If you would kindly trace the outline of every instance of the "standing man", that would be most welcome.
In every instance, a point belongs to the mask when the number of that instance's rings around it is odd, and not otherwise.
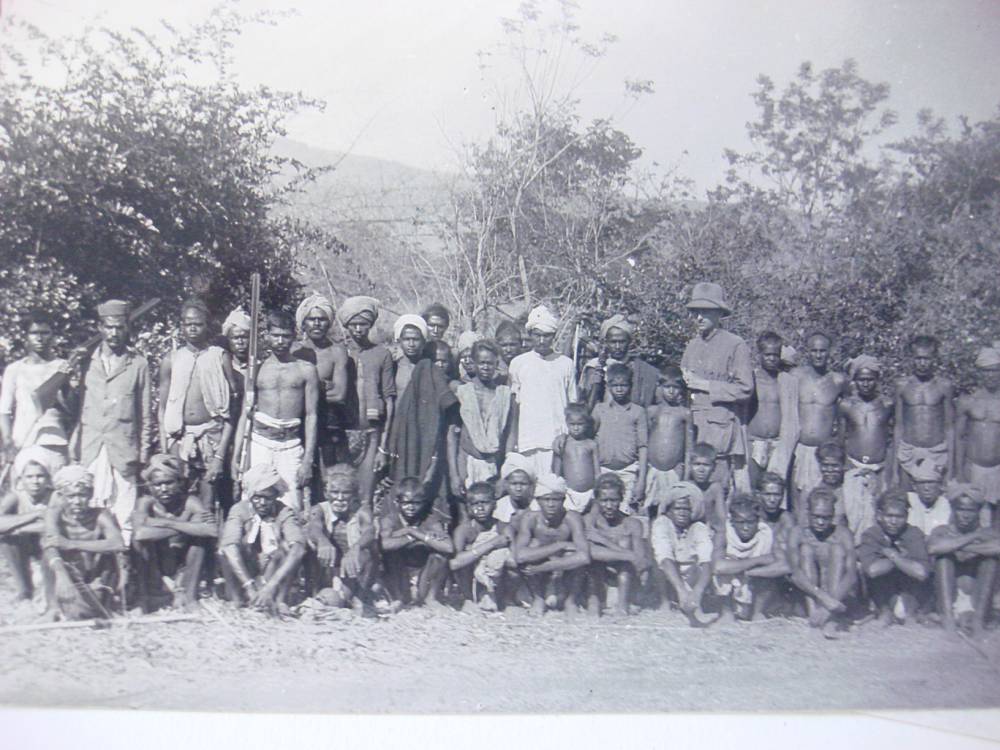
[[[250,335],[252,327],[250,316],[240,308],[236,308],[228,315],[222,326],[222,334],[225,340],[225,345],[231,356],[232,365],[239,387],[239,401],[242,402],[242,396],[246,390],[246,381],[249,369],[249,351]]]
[[[978,387],[970,394],[961,397],[958,402],[956,432],[956,463],[958,475],[961,481],[970,483],[981,491],[991,514],[990,526],[998,527],[998,504],[1000,500],[1000,347],[996,344],[981,349],[976,360]]]
[[[192,478],[199,481],[199,494],[206,509],[214,512],[217,500],[217,483],[223,476],[226,458],[233,434],[232,397],[237,388],[229,353],[209,341],[209,310],[202,300],[193,299],[184,303],[181,310],[181,346],[165,356],[160,364],[159,391],[160,399],[159,416],[161,453],[171,452],[187,462],[192,472]]]
[[[251,417],[245,412],[239,416],[236,445],[242,446],[246,430],[250,430],[248,468],[259,466],[273,466],[282,480],[283,490],[278,499],[300,515],[305,510],[304,491],[312,475],[317,433],[317,407],[320,387],[316,367],[291,355],[291,346],[295,336],[294,322],[289,314],[283,311],[271,311],[267,317],[267,332],[270,354],[259,367],[256,386],[256,406]]]
[[[653,403],[659,378],[659,370],[637,356],[629,353],[635,327],[622,314],[616,314],[604,321],[600,328],[599,335],[603,350],[602,355],[589,360],[585,365],[580,384],[581,396],[591,407],[598,403],[609,403],[611,399],[605,384],[607,367],[613,364],[622,364],[628,366],[633,372],[631,397],[631,402],[645,408]]]
[[[386,347],[371,340],[370,334],[379,314],[379,302],[370,296],[356,296],[346,299],[337,313],[338,320],[348,334],[346,345],[349,358],[349,381],[345,414],[346,439],[345,454],[337,458],[357,467],[362,499],[366,506],[372,502],[375,474],[388,467],[390,456],[388,448],[389,428],[393,421],[397,395],[394,373],[396,368],[391,354]]]
[[[35,311],[24,316],[21,323],[24,335],[24,344],[27,354],[6,367],[0,389],[0,435],[6,460],[12,462],[18,452],[36,444],[51,454],[51,467],[54,472],[67,463],[68,442],[62,412],[56,402],[40,404],[35,390],[59,372],[66,383],[74,367],[74,362],[56,358],[52,350],[54,331],[51,317],[46,313]],[[18,478],[16,474],[11,477],[14,483]],[[61,388],[59,398],[66,394]]]
[[[109,509],[121,528],[125,543],[130,544],[132,532],[132,515],[136,505],[139,474],[150,457],[155,438],[149,367],[147,360],[129,347],[128,303],[118,300],[110,300],[97,307],[102,341],[92,356],[83,362],[80,389],[81,414],[76,441],[76,457],[94,477],[93,506]]]
[[[931,467],[946,478],[952,477],[955,471],[953,430],[954,420],[954,389],[951,381],[936,374],[938,342],[933,336],[919,335],[912,340],[909,347],[914,373],[899,380],[896,387],[894,438],[895,450],[895,464],[892,469],[893,480],[900,483],[907,489],[911,489],[914,473],[929,473],[926,468]]]
[[[791,493],[793,505],[822,482],[816,452],[818,447],[834,438],[838,424],[838,403],[847,391],[847,379],[845,375],[829,369],[831,338],[823,332],[814,332],[807,340],[807,361],[793,371],[799,382],[798,412],[799,438],[795,451]]]
[[[447,308],[440,303],[435,302],[431,304],[421,313],[421,317],[425,320],[428,332],[428,341],[443,341],[450,324],[450,314]]]
[[[343,408],[348,386],[348,355],[346,347],[331,340],[329,334],[334,319],[335,311],[330,299],[318,294],[313,294],[302,301],[296,312],[296,323],[303,342],[292,351],[293,356],[315,365],[320,384],[320,393],[317,416],[317,449],[318,471],[314,469],[312,491],[318,498],[323,467],[329,467],[335,465],[336,445],[344,441],[343,428]]]
[[[774,331],[767,331],[758,336],[757,343],[760,365],[754,372],[754,391],[749,410],[750,415],[748,429],[751,459],[748,463],[753,486],[757,487],[759,478],[770,471],[786,480],[788,471],[798,438],[798,381],[792,374],[782,369],[783,339]]]
[[[697,441],[710,444],[716,450],[716,466],[711,477],[728,491],[733,480],[740,491],[749,491],[749,479],[746,468],[747,446],[744,415],[747,401],[753,393],[754,381],[749,348],[742,338],[721,328],[721,319],[731,313],[721,285],[702,281],[694,286],[687,308],[696,321],[698,333],[687,345],[680,363],[691,395],[692,416],[697,432]]]
[[[573,360],[552,350],[558,322],[554,315],[544,306],[537,306],[529,315],[526,327],[532,337],[533,349],[514,358],[509,367],[510,385],[517,401],[512,415],[511,428],[516,436],[515,451],[530,459],[536,476],[551,474],[553,447],[556,438],[566,433],[564,412],[567,405],[577,400]]]

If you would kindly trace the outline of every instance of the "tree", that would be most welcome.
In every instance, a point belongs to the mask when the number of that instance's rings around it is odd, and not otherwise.
[[[205,295],[216,312],[223,314],[246,297],[250,272],[262,272],[266,302],[285,303],[296,289],[296,254],[307,244],[336,243],[328,234],[277,212],[301,186],[314,178],[317,172],[271,154],[274,138],[284,134],[282,121],[302,108],[322,106],[298,94],[240,86],[231,73],[231,49],[247,23],[274,23],[274,15],[242,16],[231,4],[216,7],[204,21],[182,32],[164,24],[160,34],[87,30],[74,38],[50,39],[33,27],[6,22],[0,54],[4,75],[0,81],[0,262],[5,267],[34,266],[61,279],[62,295],[88,307],[99,297],[116,296],[138,301],[155,295],[164,299],[168,311],[192,291]],[[48,305],[56,299],[33,299],[23,276],[9,274],[2,279],[8,305],[0,313],[13,324],[25,301]],[[33,73],[37,62],[44,63],[45,77]]]

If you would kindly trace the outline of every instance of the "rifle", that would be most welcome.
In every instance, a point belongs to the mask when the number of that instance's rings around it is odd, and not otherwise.
[[[251,277],[251,303],[250,310],[251,328],[250,332],[246,382],[245,386],[243,410],[245,417],[244,428],[237,454],[239,470],[238,474],[239,478],[236,483],[236,497],[240,497],[242,493],[242,477],[248,467],[250,457],[249,444],[252,429],[253,415],[256,408],[256,379],[258,371],[258,349],[260,306],[260,273],[253,273]]]

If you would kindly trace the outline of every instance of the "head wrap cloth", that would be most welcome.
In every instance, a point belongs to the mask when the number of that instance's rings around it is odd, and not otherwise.
[[[702,520],[705,516],[705,504],[703,492],[692,482],[686,481],[679,481],[670,486],[662,506],[663,511],[667,510],[678,500],[687,498],[689,500],[691,507],[693,521]]]
[[[242,479],[243,499],[249,499],[271,488],[276,488],[279,494],[283,494],[288,488],[273,465],[269,463],[261,463],[250,467],[244,474]]]
[[[537,479],[536,478],[534,496],[541,497],[547,495],[565,495],[567,491],[567,486],[565,480],[561,477],[552,473],[541,474]]]
[[[616,328],[622,331],[631,337],[634,332],[634,325],[628,321],[624,315],[619,314],[615,314],[603,322],[600,327],[599,336],[601,340],[605,339],[607,335],[612,328]]]
[[[57,492],[62,492],[80,487],[93,490],[94,484],[94,477],[92,473],[82,466],[78,464],[72,464],[63,467],[57,472],[53,478],[53,486]]]
[[[335,309],[328,297],[315,293],[306,297],[298,306],[295,314],[296,324],[299,330],[302,329],[305,320],[313,309],[320,309],[332,324],[335,314]]]
[[[985,501],[984,494],[979,488],[972,484],[955,481],[949,481],[946,488],[945,494],[950,503],[956,502],[959,498],[964,497],[968,498],[978,505],[982,505]]]
[[[882,367],[880,361],[876,358],[867,354],[862,354],[847,361],[847,365],[848,375],[852,378],[860,371],[866,369],[871,371],[879,375],[882,373]]]
[[[405,314],[398,317],[393,326],[393,334],[394,340],[398,341],[407,326],[416,328],[421,334],[426,341],[429,337],[429,332],[426,322],[423,317],[415,314]]]
[[[457,352],[461,353],[471,348],[476,343],[484,338],[481,333],[473,331],[465,331],[460,334],[457,343]]]
[[[375,298],[368,296],[356,296],[346,299],[337,312],[337,318],[341,325],[346,326],[355,316],[364,315],[372,324],[376,321],[379,315],[379,302]]]
[[[535,330],[544,333],[555,333],[558,327],[558,319],[543,304],[532,309],[528,316],[526,324],[526,330],[531,331]]]
[[[129,312],[129,305],[126,301],[112,299],[97,306],[97,315],[102,318],[107,317],[127,317]]]
[[[51,480],[59,464],[55,453],[39,445],[34,445],[21,449],[16,455],[12,469],[13,478],[19,478],[30,463],[34,463],[44,468]]]
[[[534,463],[526,457],[518,453],[508,453],[504,463],[501,468],[500,475],[503,480],[515,471],[524,471],[534,482],[535,476]]]
[[[222,328],[223,336],[227,336],[235,329],[250,331],[252,327],[250,316],[241,308],[235,308],[227,317],[223,323]]]
[[[141,474],[143,481],[148,482],[152,480],[154,473],[164,474],[173,478],[184,480],[187,476],[187,465],[185,461],[171,454],[157,454],[151,457],[146,467]]]

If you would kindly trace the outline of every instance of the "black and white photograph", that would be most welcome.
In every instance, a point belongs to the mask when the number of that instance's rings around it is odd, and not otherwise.
[[[608,738],[580,733],[571,746],[719,744],[695,727],[642,735],[645,719],[752,722],[858,716],[853,732],[889,731],[881,745],[1000,742],[1000,230],[1000,3],[990,0],[807,3],[776,0],[514,0],[335,2],[320,0],[0,0],[0,712],[12,747],[71,745],[77,719],[106,722],[106,734],[76,736],[101,748],[165,741],[178,718],[299,722],[320,715],[396,728],[393,717],[437,717],[437,739],[400,727],[389,736],[419,746],[561,746],[587,716],[606,715]]]

